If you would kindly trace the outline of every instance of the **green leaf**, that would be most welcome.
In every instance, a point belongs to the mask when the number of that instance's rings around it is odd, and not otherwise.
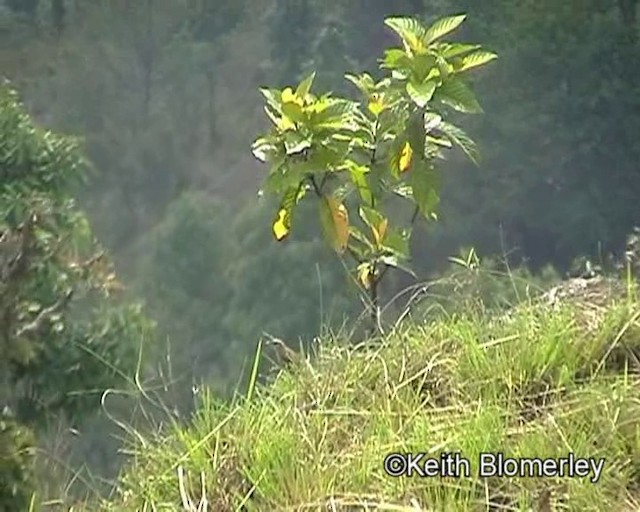
[[[397,33],[400,37],[407,52],[414,53],[422,53],[426,50],[425,41],[426,32],[424,27],[419,21],[414,18],[406,17],[390,17],[385,19],[385,24]]]
[[[417,277],[415,273],[409,267],[405,265],[400,262],[398,257],[394,255],[385,255],[379,258],[379,260],[382,263],[388,266],[401,270],[415,278]]]
[[[403,228],[401,229],[390,229],[383,246],[383,249],[387,250],[394,254],[406,259],[409,255],[409,243],[411,235],[411,228]]]
[[[412,187],[413,197],[421,213],[427,218],[435,210],[439,203],[439,177],[433,168],[428,165],[423,165],[415,168],[410,178],[410,183]]]
[[[372,204],[373,200],[371,190],[366,179],[366,175],[369,171],[368,167],[361,165],[359,165],[352,161],[349,161],[347,166],[352,182],[357,189],[362,200],[366,204]]]
[[[369,204],[374,204],[378,202],[378,198],[383,194],[385,185],[385,179],[389,171],[388,163],[381,159],[370,168],[368,173],[367,180],[372,195],[373,201]]]
[[[268,193],[280,194],[281,193],[294,183],[294,179],[289,172],[289,168],[283,158],[278,161],[273,163],[269,171],[269,174],[265,183],[264,182],[263,190]]]
[[[430,80],[420,84],[415,84],[411,81],[407,83],[406,88],[407,92],[416,105],[417,105],[421,108],[425,107],[430,100],[431,100],[436,89],[436,84],[434,80]]]
[[[375,247],[371,242],[358,228],[354,226],[350,226],[350,236],[359,242],[366,248],[369,253],[375,251]],[[363,255],[362,251],[358,251],[362,253]]]
[[[424,115],[424,130],[425,134],[426,134],[439,127],[442,122],[442,118],[439,114],[432,112],[426,112]]]
[[[372,77],[367,73],[363,73],[359,75],[347,74],[346,73],[345,78],[352,83],[361,91],[363,95],[368,96],[373,90],[375,86],[375,83]]]
[[[316,75],[315,70],[302,80],[296,89],[295,94],[298,97],[304,100],[309,93]]]
[[[480,156],[476,144],[463,130],[452,124],[446,122],[442,122],[439,127],[447,138],[448,137],[451,142],[461,148],[462,150],[473,163],[477,165],[479,164]]]
[[[383,69],[410,69],[412,62],[410,58],[405,51],[399,48],[391,48],[384,51],[384,57],[380,61],[380,67]]]
[[[404,183],[402,183],[393,188],[393,193],[394,193],[399,196],[405,198],[410,199],[413,197],[413,193],[411,187]]]
[[[292,121],[296,123],[303,121],[305,117],[304,115],[303,108],[299,104],[292,102],[287,102],[282,104],[282,113],[286,116]]]
[[[287,155],[292,155],[301,153],[311,147],[311,141],[297,132],[287,132],[284,142]]]
[[[474,44],[452,43],[440,43],[440,55],[446,59],[449,59],[480,49],[482,46]]]
[[[415,110],[410,116],[406,125],[406,132],[408,141],[416,154],[420,159],[424,158],[425,140],[426,133],[425,128],[424,114],[422,110]]]
[[[267,101],[269,105],[279,111],[280,111],[281,99],[281,91],[276,89],[264,88],[260,88],[260,91]]]
[[[270,158],[277,150],[271,141],[267,138],[258,138],[252,145],[252,152],[255,158],[261,161],[266,163]]]
[[[467,15],[458,15],[440,19],[431,25],[427,30],[423,39],[425,44],[429,45],[438,39],[451,32],[460,26],[465,19]]]
[[[376,229],[383,221],[384,217],[381,213],[374,209],[366,206],[361,206],[359,210],[360,216],[367,226],[372,229]]]
[[[435,94],[436,99],[460,112],[467,113],[482,113],[483,111],[481,107],[477,101],[473,92],[460,78],[450,77],[437,90]]]
[[[447,62],[447,60],[441,57],[437,57],[437,66],[439,71],[440,77],[444,80],[446,80],[451,72],[454,70],[453,66]]]
[[[425,54],[423,55],[419,55],[414,58],[411,66],[412,76],[412,81],[418,84],[426,81],[431,78],[439,77],[436,65],[437,63],[437,57],[431,54]]]
[[[497,59],[497,54],[491,52],[485,51],[477,51],[462,58],[460,62],[460,66],[455,70],[460,72],[480,66],[485,64],[493,60]]]
[[[358,128],[351,114],[355,111],[357,103],[351,101],[331,99],[321,99],[306,109],[310,112],[309,119],[309,124],[311,128],[319,130],[324,129],[346,129],[352,131]]]

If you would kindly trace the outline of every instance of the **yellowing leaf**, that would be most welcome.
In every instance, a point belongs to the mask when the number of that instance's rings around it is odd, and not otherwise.
[[[281,98],[282,102],[292,102],[295,100],[295,96],[291,87],[287,87],[282,91]]]
[[[295,125],[287,116],[283,116],[278,122],[278,127],[281,131],[285,131],[291,128],[295,127]]]
[[[295,95],[291,87],[286,87],[282,92],[281,99],[283,104],[288,102],[295,103],[301,106],[305,105],[304,104],[304,99],[299,97]]]
[[[386,219],[381,220],[380,224],[377,226],[371,226],[371,228],[375,242],[376,247],[380,247],[385,237],[388,225],[388,219],[384,218]]]
[[[378,94],[379,93],[375,93],[371,95],[368,106],[369,111],[375,116],[379,116],[384,109],[384,105],[382,95]]]
[[[401,173],[404,172],[410,168],[412,160],[413,151],[410,144],[406,142],[402,149],[399,162],[399,168]]]
[[[273,233],[277,241],[281,241],[289,234],[290,230],[290,216],[288,210],[284,208],[279,210],[277,219],[274,222],[272,227]]]
[[[384,219],[380,224],[377,229],[379,237],[379,242],[377,243],[381,244],[385,237],[388,226],[388,219]]]
[[[326,235],[335,251],[342,254],[346,249],[349,237],[349,222],[347,209],[339,200],[333,197],[327,197],[321,204],[321,218],[323,227]]]
[[[301,183],[296,186],[289,186],[282,197],[276,218],[273,223],[272,230],[276,240],[281,241],[288,236],[292,228],[293,217],[296,205],[302,198],[305,195],[306,189]]]
[[[408,34],[406,39],[408,44],[413,52],[420,54],[426,51],[426,47],[423,41],[417,37],[411,34]]]
[[[330,203],[334,224],[336,231],[336,244],[338,252],[342,253],[346,249],[349,236],[349,224],[348,213],[345,206],[343,204],[334,199]]]
[[[371,265],[365,262],[360,264],[357,268],[358,279],[365,289],[369,289],[370,285]]]

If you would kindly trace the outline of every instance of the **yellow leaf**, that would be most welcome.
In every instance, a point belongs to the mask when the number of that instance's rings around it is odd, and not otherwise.
[[[388,219],[383,219],[380,224],[377,228],[372,229],[376,244],[376,246],[380,246],[385,238],[386,232],[388,225]]]
[[[278,123],[278,127],[281,131],[285,131],[291,128],[295,127],[295,125],[287,116],[283,116],[279,121]]]
[[[282,92],[281,99],[283,103],[295,100],[295,96],[291,87],[286,87]]]
[[[369,111],[377,117],[384,109],[384,105],[382,95],[377,93],[373,93],[370,98],[368,106]]]
[[[358,266],[357,270],[358,274],[358,279],[367,290],[370,286],[370,281],[371,267],[369,263],[363,263]]]
[[[340,253],[344,252],[346,249],[349,237],[349,222],[347,208],[335,198],[329,198],[329,206],[331,210],[333,221],[335,228],[335,236],[336,250]]]
[[[304,107],[304,98],[300,98],[295,95],[291,87],[286,87],[282,92],[281,99],[282,103],[292,102],[297,104]]]
[[[381,223],[378,229],[380,236],[381,240],[384,240],[388,226],[388,220],[384,219]]]
[[[412,160],[413,151],[410,144],[407,141],[402,149],[399,162],[399,166],[400,172],[404,172],[410,168]]]
[[[349,222],[347,209],[339,200],[333,197],[327,197],[320,203],[321,209],[321,218],[325,233],[335,251],[341,254],[346,250],[349,237]]]
[[[277,219],[276,219],[272,227],[273,233],[277,241],[281,241],[289,234],[290,228],[290,219],[289,212],[283,208],[279,210]]]

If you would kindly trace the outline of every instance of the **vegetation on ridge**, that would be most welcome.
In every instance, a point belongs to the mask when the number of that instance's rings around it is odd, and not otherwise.
[[[598,315],[571,302],[552,305],[546,300],[527,301],[512,309],[509,315],[491,314],[479,308],[426,323],[412,323],[389,335],[377,348],[352,346],[339,336],[319,341],[309,358],[277,374],[272,381],[227,405],[206,395],[190,426],[175,426],[135,446],[133,462],[124,474],[118,498],[103,507],[107,510],[130,511],[153,510],[343,510],[440,510],[463,511],[512,510],[633,511],[640,505],[640,385],[640,310],[635,298],[616,294],[600,304]],[[435,455],[457,451],[474,462],[481,452],[498,452],[517,457],[603,457],[607,460],[601,479],[595,484],[580,478],[487,478],[393,478],[385,474],[382,461],[389,452],[426,452]]]

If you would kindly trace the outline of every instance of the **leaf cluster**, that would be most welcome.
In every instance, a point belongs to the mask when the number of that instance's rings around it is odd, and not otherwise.
[[[33,458],[34,453],[33,449],[34,441],[33,435],[29,429],[15,422],[12,418],[0,411],[0,512],[8,512],[28,509],[30,499],[35,487],[34,483]]]
[[[412,17],[388,17],[384,23],[398,35],[402,46],[387,49],[379,63],[384,77],[377,82],[370,74],[347,74],[346,78],[361,92],[359,101],[334,96],[330,93],[317,95],[311,93],[315,73],[310,74],[296,86],[281,90],[264,88],[265,111],[272,124],[272,129],[252,144],[255,157],[271,166],[263,189],[280,197],[280,204],[272,228],[276,240],[284,240],[291,232],[296,206],[309,195],[317,197],[322,229],[331,246],[340,254],[347,252],[357,261],[357,277],[364,287],[372,289],[388,267],[408,268],[410,228],[418,215],[435,220],[440,196],[440,178],[436,170],[436,161],[445,157],[446,151],[457,146],[475,163],[478,159],[477,148],[463,130],[447,120],[449,112],[480,113],[482,109],[463,77],[466,73],[495,59],[496,54],[482,50],[479,45],[443,42],[442,38],[460,26],[466,16],[460,15],[440,19],[428,27]],[[385,207],[390,196],[400,197],[414,205],[415,210],[409,225],[394,225]],[[357,221],[352,220],[352,211],[357,212]]]

